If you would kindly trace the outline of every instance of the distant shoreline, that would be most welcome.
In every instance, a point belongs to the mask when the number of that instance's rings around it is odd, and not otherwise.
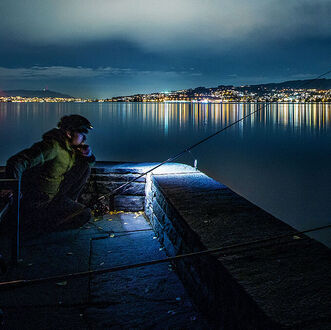
[[[202,101],[147,101],[102,101],[98,100],[96,101],[92,100],[84,101],[1,101],[0,99],[0,104],[5,103],[20,104],[25,103],[23,104],[30,103],[67,103],[73,104],[92,103],[100,103],[113,104],[113,103],[117,104],[121,103],[126,104],[133,103],[156,104],[215,104],[255,104],[259,103],[282,104],[324,104],[331,104],[331,100],[323,101],[264,101],[257,101],[259,100],[251,101],[210,101],[206,102]]]
[[[44,89],[40,91],[24,90],[16,90],[0,91],[0,102],[77,102],[81,103],[90,102],[132,102],[139,103],[144,102],[149,103],[153,102],[162,103],[168,102],[181,103],[232,103],[236,103],[240,102],[249,103],[263,102],[290,103],[331,102],[331,79],[324,79],[295,80],[276,83],[272,83],[253,85],[234,86],[230,85],[220,85],[216,87],[200,87],[171,91],[137,94],[126,96],[119,96],[107,98],[92,98],[74,97],[66,94]]]

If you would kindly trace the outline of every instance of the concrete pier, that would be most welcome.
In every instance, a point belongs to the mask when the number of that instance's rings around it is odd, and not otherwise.
[[[118,210],[144,211],[161,245],[162,252],[166,252],[170,256],[241,244],[289,234],[285,238],[252,244],[244,247],[227,249],[217,254],[182,259],[176,263],[176,271],[190,296],[208,323],[207,328],[220,329],[330,329],[331,305],[330,299],[331,289],[331,254],[328,248],[305,235],[299,234],[296,230],[240,196],[227,187],[188,165],[178,164],[166,164],[144,177],[124,191],[118,192],[112,200],[105,200]],[[82,197],[87,201],[96,196],[109,193],[115,188],[153,167],[154,163],[121,163],[101,162],[93,169],[91,179]],[[111,250],[115,241],[110,241],[106,249]],[[96,257],[95,266],[103,262]],[[206,328],[202,321],[197,328]]]
[[[296,230],[240,196],[227,187],[189,166],[181,164],[166,164],[147,176],[145,183],[144,210],[154,229],[169,256],[238,244],[289,234],[289,237],[238,249],[227,250],[221,254],[187,259],[177,263],[178,273],[193,299],[209,320],[212,327],[230,329],[278,329],[282,328],[309,329],[328,329],[331,313],[330,292],[331,258],[330,249],[305,235],[298,235]],[[103,170],[96,169],[95,175],[101,171],[110,175],[138,175],[156,164],[139,163],[99,164]],[[132,192],[121,195],[122,201],[132,199]]]
[[[255,244],[244,248],[227,250],[217,256],[197,257],[191,260],[186,259],[178,263],[179,274],[194,299],[216,327],[223,327],[227,329],[277,329],[281,328],[310,329],[328,329],[331,308],[330,301],[331,286],[329,281],[331,272],[330,253],[328,248],[304,235],[296,235],[295,230],[238,195],[225,186],[216,182],[202,173],[188,173],[186,174],[162,174],[151,176],[150,192],[146,199],[147,214],[169,253],[173,255],[249,242],[286,234],[292,234],[287,238],[281,239],[262,244]]]

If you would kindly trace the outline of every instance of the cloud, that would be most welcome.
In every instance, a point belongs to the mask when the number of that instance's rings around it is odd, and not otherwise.
[[[97,68],[82,67],[54,66],[40,67],[42,66],[35,66],[27,68],[10,68],[0,67],[0,80],[28,80],[51,79],[76,79],[107,78],[117,76],[138,76],[142,77],[147,76],[151,78],[158,76],[170,77],[185,76],[196,76],[201,74],[197,72],[187,71],[161,71],[157,70],[153,71],[145,71],[126,68],[101,67]]]
[[[157,0],[39,0],[2,0],[0,6],[0,35],[7,38],[41,44],[50,44],[77,43],[115,39],[122,39],[134,42],[149,50],[160,51],[175,49],[177,50],[198,47],[204,47],[208,50],[217,49],[227,49],[243,42],[250,44],[255,40],[259,42],[270,40],[287,40],[292,38],[323,37],[329,37],[331,33],[330,21],[328,15],[331,8],[331,3],[327,0],[315,0],[313,4],[307,0],[280,1],[276,0],[204,0],[169,0],[165,1]]]

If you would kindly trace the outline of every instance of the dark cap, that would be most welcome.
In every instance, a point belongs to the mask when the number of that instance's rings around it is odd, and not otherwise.
[[[57,126],[62,129],[68,130],[71,131],[76,131],[84,133],[88,133],[88,129],[93,129],[93,127],[89,121],[89,120],[82,116],[78,115],[68,115],[70,116],[65,116],[60,119],[60,121]]]

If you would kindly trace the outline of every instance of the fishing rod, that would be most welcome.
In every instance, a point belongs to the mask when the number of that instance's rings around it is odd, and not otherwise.
[[[170,157],[153,167],[147,171],[132,179],[118,187],[108,193],[98,197],[97,202],[104,200],[107,196],[114,196],[115,193],[125,188],[134,182],[158,168],[167,163],[169,163],[177,159],[198,146],[214,137],[233,126],[243,121],[247,118],[265,109],[267,103],[263,104],[255,110],[233,122],[194,144],[186,148],[174,156]],[[306,81],[298,86],[297,88],[301,88],[305,86],[330,73],[331,73],[331,70],[330,70],[322,74],[312,80]],[[60,224],[65,222],[74,217],[80,214],[89,207],[85,207],[80,209],[66,217]]]
[[[246,247],[251,245],[264,243],[292,236],[296,236],[311,232],[317,231],[329,228],[331,228],[331,224],[313,228],[301,231],[294,231],[290,233],[271,237],[264,239],[257,240],[221,247],[206,250],[184,254],[174,256],[150,261],[133,264],[119,266],[103,269],[90,270],[81,272],[65,274],[56,276],[26,280],[17,280],[4,282],[0,282],[0,291],[3,290],[19,287],[24,287],[37,284],[80,278],[93,275],[97,275],[131,269],[176,261],[190,257],[202,256],[216,253],[238,248]],[[108,238],[106,237],[102,237],[99,239]]]
[[[143,173],[137,177],[131,180],[116,188],[109,193],[101,196],[97,199],[103,199],[107,196],[112,195],[119,190],[120,190],[144,176],[161,166],[165,164],[173,161],[177,159],[183,155],[187,152],[189,152],[196,147],[224,131],[225,130],[233,126],[251,116],[256,113],[260,112],[262,110],[266,107],[265,103],[261,108],[254,111],[246,115],[223,128],[210,135],[194,144],[180,152],[176,155],[160,163],[151,169]],[[301,88],[306,85],[308,85],[322,77],[330,73],[331,73],[331,70],[320,75],[314,79],[312,80],[307,81],[304,83],[298,86],[297,88]]]
[[[180,152],[174,156],[170,157],[147,171],[132,179],[111,191],[111,192],[98,197],[96,201],[101,201],[105,199],[105,198],[109,196],[113,196],[116,192],[128,186],[132,183],[146,175],[150,173],[156,169],[167,163],[169,163],[177,159],[194,148],[212,138],[227,129],[242,121],[255,113],[256,113],[262,110],[258,108],[258,109],[254,111],[235,121],[229,125],[210,135],[202,140],[201,140]],[[80,214],[89,207],[84,207],[71,214],[64,219],[60,224],[64,223],[70,219]]]

